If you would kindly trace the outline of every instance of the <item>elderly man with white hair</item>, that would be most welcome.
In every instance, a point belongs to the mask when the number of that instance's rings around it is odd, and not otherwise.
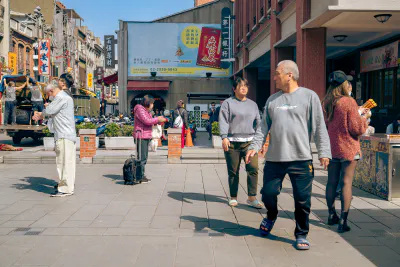
[[[310,244],[307,239],[309,228],[309,215],[311,207],[311,200],[312,184],[314,176],[313,159],[310,145],[312,137],[316,144],[321,165],[326,169],[329,163],[331,156],[330,142],[319,97],[315,92],[298,85],[299,71],[296,63],[290,60],[285,60],[278,64],[274,77],[276,88],[282,90],[269,97],[266,103],[260,128],[256,133],[246,155],[246,162],[248,162],[264,144],[268,131],[270,135],[270,142],[265,161],[262,193],[262,199],[268,212],[260,226],[261,234],[267,235],[271,232],[278,215],[277,197],[280,193],[284,176],[288,174],[292,184],[295,207],[295,213],[296,227],[295,231],[296,243],[295,247],[299,250],[306,250],[310,248]]]
[[[45,91],[48,96],[54,98],[52,102],[46,106],[43,112],[35,112],[33,119],[38,120],[45,117],[52,117],[52,130],[54,131],[56,158],[56,163],[60,181],[58,184],[57,192],[50,196],[58,197],[71,196],[74,192],[75,175],[76,165],[76,135],[74,115],[74,106],[73,99],[66,93],[58,87],[53,84],[49,84],[46,88]]]

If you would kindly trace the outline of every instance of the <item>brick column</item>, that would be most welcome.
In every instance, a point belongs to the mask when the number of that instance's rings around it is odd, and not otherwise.
[[[80,158],[82,163],[91,163],[93,162],[93,158],[96,154],[96,129],[82,129],[79,131],[80,139]]]
[[[310,18],[311,0],[296,0],[296,18],[297,42],[296,40],[297,52],[296,57],[300,72],[300,79],[299,84],[313,90],[318,94],[320,98],[323,98],[326,92],[326,28],[301,29],[301,25],[307,21]]]
[[[168,130],[168,163],[177,164],[181,163],[182,148],[181,147],[181,139],[182,129],[170,128]]]

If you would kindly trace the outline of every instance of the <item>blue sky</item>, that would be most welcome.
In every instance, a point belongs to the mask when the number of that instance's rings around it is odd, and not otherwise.
[[[115,34],[115,30],[119,28],[118,21],[120,20],[137,21],[148,21],[181,11],[194,7],[194,0],[59,0],[68,8],[75,9],[78,14],[84,19],[83,25],[88,26],[103,42],[104,35],[111,34]]]

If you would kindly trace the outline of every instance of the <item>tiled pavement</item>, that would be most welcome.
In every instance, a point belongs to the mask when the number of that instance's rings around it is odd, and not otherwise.
[[[11,165],[1,164],[0,172],[0,266],[197,266],[392,266],[400,266],[400,203],[388,202],[356,189],[350,216],[352,231],[341,235],[324,224],[327,214],[324,197],[325,172],[317,171],[313,191],[310,239],[312,246],[311,251],[299,252],[293,248],[293,213],[294,207],[290,182],[285,179],[282,193],[279,197],[280,213],[272,235],[267,238],[259,237],[257,229],[265,210],[257,211],[242,204],[232,210],[226,203],[228,189],[226,169],[224,165],[161,165],[147,165],[147,174],[154,180],[149,185],[123,186],[121,178],[121,165],[79,165],[77,171],[76,192],[74,196],[60,199],[50,198],[56,175],[55,166],[50,164],[30,165]],[[245,202],[246,179],[242,169],[239,199],[241,203]]]

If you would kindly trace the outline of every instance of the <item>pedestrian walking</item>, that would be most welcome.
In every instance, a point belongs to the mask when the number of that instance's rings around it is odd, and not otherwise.
[[[73,195],[74,191],[76,170],[76,135],[74,115],[74,104],[72,98],[67,93],[57,86],[50,84],[48,84],[45,90],[49,98],[54,97],[53,101],[49,104],[45,103],[45,109],[41,112],[35,111],[33,120],[39,120],[46,117],[52,117],[52,130],[54,132],[56,159],[57,168],[60,182],[58,184],[56,192],[50,196],[55,197],[63,197]]]
[[[11,125],[15,125],[16,123],[16,107],[17,103],[16,96],[16,92],[19,91],[25,87],[28,82],[28,76],[25,83],[18,87],[15,87],[15,83],[14,81],[10,81],[6,87],[4,96],[5,100],[5,109],[4,122],[4,126],[7,126],[10,121],[11,121]],[[3,84],[6,84],[6,79],[3,79]]]
[[[358,106],[355,100],[351,97],[352,87],[350,83],[352,77],[347,75],[341,71],[335,71],[329,75],[329,81],[330,85],[327,93],[322,103],[327,123],[329,137],[330,139],[332,154],[332,159],[328,168],[328,182],[326,188],[326,198],[329,214],[328,221],[328,225],[333,225],[338,224],[338,232],[343,232],[350,231],[350,227],[347,224],[347,218],[349,213],[352,197],[352,182],[357,163],[361,156],[359,137],[365,133],[368,127],[365,116],[369,113],[369,109]],[[338,185],[341,187],[341,216],[339,218],[336,212],[335,205],[335,196]]]
[[[270,133],[270,141],[264,168],[262,195],[262,200],[267,210],[267,216],[263,220],[260,226],[261,235],[267,235],[271,232],[278,215],[277,197],[280,193],[284,176],[288,174],[292,184],[295,207],[295,217],[296,225],[295,232],[296,242],[295,247],[299,250],[307,250],[311,247],[307,237],[309,230],[309,217],[311,206],[311,196],[314,173],[311,150],[311,139],[314,138],[318,152],[319,163],[326,169],[331,157],[330,144],[320,100],[317,94],[313,91],[298,85],[299,73],[297,64],[289,59],[278,63],[274,77],[276,88],[282,90],[269,97],[264,108],[263,117],[260,129],[256,133],[246,157],[246,162],[250,162],[256,154],[264,145],[268,132]]]
[[[72,98],[73,98],[73,92],[74,94],[76,90],[74,87],[74,80],[71,74],[67,73],[62,73],[64,74],[61,74],[59,79],[58,82],[58,86],[66,93]]]
[[[212,136],[212,126],[213,122],[218,122],[219,118],[219,112],[217,112],[215,102],[212,102],[211,105],[211,109],[209,113],[208,112],[209,120],[207,126],[207,130],[209,134],[209,140],[211,140]]]
[[[172,115],[172,119],[174,127],[175,128],[177,128],[182,129],[181,140],[181,148],[184,148],[185,144],[185,134],[189,127],[188,120],[188,113],[186,109],[184,107],[184,101],[180,99],[177,103],[177,106]]]
[[[222,139],[222,144],[227,165],[230,195],[229,205],[233,207],[239,205],[237,200],[239,181],[239,175],[241,160],[245,160],[246,154],[256,131],[260,126],[260,118],[257,104],[253,101],[247,98],[247,94],[249,90],[248,85],[248,81],[239,77],[233,82],[233,88],[235,95],[225,100],[222,105],[220,110],[219,119],[220,134]],[[247,182],[247,189],[248,197],[247,202],[250,206],[261,209],[263,205],[256,199],[258,180],[258,157],[252,157],[250,161],[246,162]]]
[[[149,144],[152,139],[152,126],[165,122],[167,120],[161,116],[153,118],[150,112],[152,111],[154,103],[154,98],[146,94],[142,99],[140,104],[137,104],[134,109],[134,137],[137,141],[136,145],[138,158],[137,159],[143,163],[143,165],[139,166],[136,171],[136,183],[149,183],[152,179],[147,178],[145,174],[145,166],[147,162],[148,156]]]

